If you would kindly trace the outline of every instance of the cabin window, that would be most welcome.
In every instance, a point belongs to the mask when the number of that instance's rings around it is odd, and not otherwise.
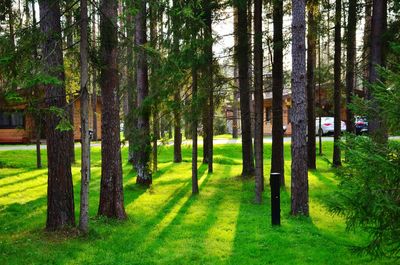
[[[266,120],[267,122],[271,121],[272,117],[272,108],[270,107],[268,107],[265,109],[266,113]]]
[[[0,111],[0,128],[3,129],[15,129],[24,128],[24,121],[25,123],[24,113],[21,111],[12,111],[14,112],[6,111]]]

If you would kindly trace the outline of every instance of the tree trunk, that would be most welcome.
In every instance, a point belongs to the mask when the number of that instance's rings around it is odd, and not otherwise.
[[[174,163],[178,163],[182,162],[182,157],[181,146],[182,142],[181,123],[181,115],[180,111],[181,101],[181,93],[178,83],[174,95],[174,100],[175,104],[173,111],[173,119],[174,135],[173,133],[174,141]],[[181,37],[180,34],[181,19],[178,13],[182,9],[181,1],[177,0],[173,0],[172,3],[174,11],[174,14],[172,22],[172,31],[173,35],[172,46],[172,53],[177,56],[179,53],[179,42]]]
[[[153,123],[152,124],[152,172],[157,172],[158,148],[158,141],[157,143],[159,131],[158,124],[159,117],[158,112],[158,104],[154,104],[152,110]],[[153,2],[153,4],[150,4],[150,39],[151,47],[155,50],[157,50],[157,37],[158,13],[155,7]],[[154,97],[157,93],[156,80],[155,81],[157,68],[159,67],[157,59],[152,58],[151,75],[151,90]]]
[[[280,173],[281,177],[280,182],[281,186],[285,187],[284,168],[284,149],[283,138],[284,134],[283,129],[283,112],[282,108],[283,94],[283,48],[284,44],[283,39],[283,0],[274,0],[273,5],[273,54],[272,77],[272,90],[273,95],[272,102],[273,119],[272,130],[272,140],[271,173]]]
[[[252,99],[254,95],[253,79],[254,81],[253,71],[254,73],[253,64],[253,37],[252,39],[253,33],[253,28],[252,26],[253,22],[252,5],[254,0],[247,0],[247,22],[248,44],[248,78],[250,106],[250,119],[251,127],[250,125],[251,133],[251,137],[254,138],[255,136],[255,122],[254,103],[253,99]],[[253,160],[255,155],[253,152]],[[254,153],[254,149],[253,147],[253,151]]]
[[[263,96],[263,62],[262,39],[262,0],[254,0],[254,85],[255,91],[254,95],[255,101],[255,137],[254,141],[255,157],[255,199],[258,204],[262,202],[263,181],[264,177],[263,162]]]
[[[198,107],[197,99],[198,101],[197,95],[198,85],[197,78],[198,80],[197,69],[194,68],[196,67],[192,67],[192,129],[192,184],[192,194],[198,194],[199,192],[198,181],[198,171],[197,167],[198,151],[198,144],[197,140],[198,140],[197,134],[198,120]]]
[[[209,126],[210,122],[209,121],[209,102],[206,96],[206,100],[204,100],[204,102],[202,111],[202,115],[203,135],[203,162],[204,164],[208,164],[209,148],[209,130],[210,132]]]
[[[254,175],[254,165],[252,141],[251,130],[250,101],[250,96],[248,74],[249,55],[248,52],[249,50],[247,18],[247,1],[234,0],[234,4],[238,11],[238,45],[236,49],[236,57],[238,62],[239,72],[240,107],[241,113],[242,146],[242,158],[243,162],[242,177],[248,177]]]
[[[327,37],[326,47],[327,51],[327,65],[330,65],[331,57],[331,0],[327,0]]]
[[[96,82],[97,76],[97,70],[95,69],[93,69],[93,77],[91,78],[95,79],[92,81],[92,94],[91,98],[92,108],[92,130],[93,134],[92,135],[92,139],[93,141],[97,141],[98,140],[97,127],[97,86],[97,80]]]
[[[308,167],[310,169],[316,169],[316,141],[315,126],[316,128],[315,119],[315,79],[314,75],[316,64],[316,52],[317,28],[317,24],[316,17],[318,10],[318,0],[312,0],[307,2],[308,16],[307,52],[307,101],[308,123],[307,155]]]
[[[158,112],[157,107],[154,107],[153,110],[153,134],[152,153],[152,172],[156,172],[158,169],[158,142],[159,128],[158,124],[159,116]]]
[[[100,200],[98,212],[99,215],[120,219],[125,219],[126,215],[124,206],[122,168],[120,142],[119,104],[118,87],[118,74],[117,57],[118,43],[116,23],[117,19],[117,2],[114,0],[102,0],[100,6],[100,29],[101,51],[101,61],[102,65],[100,77],[100,85],[103,104],[102,105],[102,164],[100,196]]]
[[[42,168],[41,155],[41,126],[40,117],[36,117],[35,122],[36,140],[36,164],[38,169],[41,168]]]
[[[182,155],[181,146],[182,142],[181,123],[181,114],[179,109],[175,107],[174,112],[174,163],[178,163],[182,162]],[[175,89],[177,90],[174,95],[174,102],[180,105],[181,98],[180,97],[180,90],[181,89],[177,88]]]
[[[233,104],[232,108],[233,112],[232,123],[232,138],[237,140],[238,136],[239,127],[238,120],[239,120],[238,113],[239,103],[238,99],[239,95],[238,90],[239,85],[238,84],[238,69],[237,58],[235,58],[234,61],[234,85],[235,83],[233,90]],[[238,31],[237,8],[234,7],[233,15],[234,17],[234,48],[235,50],[237,48],[238,44]]]
[[[138,148],[136,168],[138,176],[137,175],[136,183],[137,183],[149,186],[152,182],[152,178],[149,166],[150,160],[151,145],[150,144],[150,106],[145,101],[148,96],[149,91],[148,80],[148,74],[147,55],[144,47],[147,43],[146,28],[146,0],[141,0],[140,3],[138,12],[135,19],[136,23],[135,28],[136,28],[135,35],[136,45],[138,50],[137,55],[137,103],[139,112],[138,119],[138,139],[140,139]]]
[[[372,11],[372,1],[374,0],[365,0],[365,15],[364,26],[363,47],[363,55],[364,61],[363,59],[364,69],[363,67],[364,72],[363,77],[364,75],[364,80],[369,80],[369,71],[370,67],[369,66],[370,56],[371,48],[370,50],[371,40],[371,33]],[[364,85],[364,91],[367,95],[367,86]]]
[[[56,127],[60,122],[60,118],[53,112],[46,113],[46,135],[47,143],[48,177],[47,217],[46,228],[49,230],[58,230],[66,227],[75,225],[74,204],[74,199],[71,168],[69,137],[69,132],[57,130]],[[66,105],[66,93],[64,85],[65,76],[63,70],[63,59],[61,39],[60,10],[59,3],[46,0],[39,0],[40,14],[40,26],[42,34],[45,36],[42,50],[45,70],[47,74],[56,78],[63,83],[60,85],[54,85],[50,84],[45,86],[45,103],[47,108],[54,107],[63,109]],[[57,34],[57,38],[49,37]]]
[[[232,137],[233,139],[237,139],[238,137],[239,126],[238,122],[239,118],[238,111],[239,104],[238,97],[238,93],[235,86],[233,93],[233,104],[232,108],[233,112],[232,121]],[[238,78],[237,74],[235,74],[235,81],[237,84],[237,78]],[[235,73],[237,73],[237,69],[235,69]]]
[[[357,0],[349,0],[348,20],[347,31],[346,45],[347,50],[346,73],[346,104],[347,102],[346,111],[346,117],[347,115],[346,124],[347,132],[353,133],[355,128],[354,127],[354,116],[349,106],[352,102],[352,98],[354,93],[355,75],[356,51],[356,37],[357,15]]]
[[[318,71],[318,95],[319,113],[318,129],[319,145],[319,154],[321,157],[323,153],[322,148],[322,128],[321,130],[322,124],[322,119],[321,121],[322,113],[322,107],[321,88],[321,81],[322,83],[321,72],[322,68],[321,67],[321,40],[322,36],[319,36],[318,41]],[[321,21],[321,17],[320,15],[320,19]]]
[[[91,98],[92,106],[92,132],[93,130],[92,138],[93,142],[98,140],[97,127],[97,70],[95,66],[92,66],[93,73],[92,80],[92,100]],[[96,12],[94,12],[92,18],[92,48],[96,50]],[[94,11],[95,7],[93,7]]]
[[[206,45],[205,49],[206,63],[207,67],[205,76],[207,80],[208,98],[209,103],[208,106],[208,117],[207,121],[208,123],[207,130],[208,130],[206,134],[208,143],[206,152],[208,153],[208,173],[213,173],[213,132],[214,110],[214,101],[213,96],[214,92],[213,81],[213,54],[212,47],[213,49],[212,28],[212,9],[210,0],[205,0],[204,6],[205,10],[204,18],[205,26],[205,37]]]
[[[128,42],[126,50],[127,54],[127,83],[128,105],[128,114],[125,118],[124,130],[125,136],[128,140],[128,160],[132,165],[136,166],[137,160],[137,150],[138,152],[137,142],[141,140],[139,140],[137,134],[137,115],[136,111],[137,107],[136,79],[135,65],[134,50],[133,48],[135,40],[134,34],[135,34],[133,18],[132,12],[127,12],[127,21],[126,25],[127,31],[127,38]],[[127,9],[131,9],[133,5],[132,2],[127,2]]]
[[[336,1],[335,16],[335,43],[334,66],[334,139],[333,162],[333,166],[336,167],[341,166],[341,153],[339,144],[341,132],[341,0]]]
[[[41,144],[42,124],[42,119],[41,114],[39,109],[39,112],[34,114],[35,118],[35,122],[36,152],[36,162],[37,168],[42,168],[41,149]],[[33,32],[36,32],[36,12],[35,1],[31,1],[32,15],[32,28]],[[33,59],[36,61],[38,57],[37,46],[38,45],[34,44],[33,51]],[[39,93],[39,88],[40,87],[36,86],[34,87],[35,93]]]
[[[377,71],[377,66],[384,66],[384,55],[385,39],[384,34],[386,29],[387,17],[387,1],[383,0],[379,1],[375,0],[373,2],[373,10],[371,28],[371,49],[369,69],[369,83],[372,84],[378,81],[380,77]],[[369,90],[368,93],[368,99],[372,101],[372,103],[377,111],[375,113],[373,117],[370,117],[369,124],[369,132],[373,140],[379,143],[383,143],[387,142],[388,136],[386,127],[379,113],[379,107],[374,100],[373,92]]]
[[[88,19],[87,0],[80,0],[80,26],[81,30],[80,51],[80,78],[81,98],[80,102],[81,126],[81,143],[82,147],[81,154],[81,174],[80,211],[79,226],[80,230],[86,233],[88,232],[89,210],[89,192],[90,170],[90,146],[89,123],[89,105],[88,82]]]
[[[309,215],[308,190],[307,150],[306,141],[307,112],[306,109],[306,80],[305,51],[305,0],[293,0],[292,3],[292,87],[292,114],[291,118],[292,122],[292,142],[291,151],[292,155],[291,176],[292,180],[291,185],[291,215]]]

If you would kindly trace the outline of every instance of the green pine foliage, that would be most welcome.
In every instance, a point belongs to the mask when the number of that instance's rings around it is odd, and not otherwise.
[[[346,155],[346,161],[342,168],[338,170],[339,188],[329,205],[331,211],[345,217],[347,228],[352,230],[359,228],[369,233],[369,240],[366,244],[355,247],[355,250],[377,257],[386,256],[400,258],[400,228],[399,224],[400,216],[400,142],[391,140],[383,144],[376,143],[371,138],[363,136],[358,137],[349,135],[342,145]],[[371,117],[379,110],[385,124],[391,133],[400,133],[400,107],[398,103],[400,99],[400,66],[399,62],[391,61],[386,68],[379,68],[381,80],[370,86],[375,102],[358,98],[355,102],[353,108],[356,112]],[[396,58],[400,53],[400,45],[393,45],[391,58]]]
[[[373,142],[369,137],[361,136],[349,136],[343,146],[346,156],[346,162],[342,168],[338,171],[337,176],[339,180],[339,188],[329,205],[330,210],[334,213],[344,216],[346,220],[347,229],[352,230],[359,228],[369,233],[370,237],[367,243],[354,247],[354,250],[369,254],[375,257],[385,256],[400,257],[400,231],[399,227],[400,213],[400,143],[396,141],[391,141],[387,146]]]

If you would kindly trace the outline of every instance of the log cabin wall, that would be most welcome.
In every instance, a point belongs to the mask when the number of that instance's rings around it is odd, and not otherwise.
[[[22,127],[14,128],[0,128],[0,143],[29,143],[35,141],[35,126],[34,121],[32,117],[29,113],[24,113],[24,124]],[[74,137],[75,141],[80,141],[81,137],[80,126],[80,101],[76,100],[74,103]],[[97,132],[98,140],[101,140],[101,104],[100,99],[96,105],[97,126]],[[25,105],[19,105],[17,106],[7,106],[7,108],[0,108],[0,111],[7,112],[19,111],[23,112]],[[93,125],[93,113],[91,107],[89,110],[89,128],[92,129]]]
[[[0,143],[28,143],[34,135],[34,122],[32,117],[28,114],[23,114],[24,116],[23,126],[15,128],[0,128]],[[12,112],[19,111],[23,112],[25,105],[18,105],[11,108],[9,107],[0,109],[0,112],[8,112],[6,113]]]

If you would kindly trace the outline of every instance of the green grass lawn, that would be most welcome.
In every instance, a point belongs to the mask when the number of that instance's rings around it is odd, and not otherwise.
[[[344,220],[329,214],[324,206],[327,197],[337,189],[332,170],[323,157],[318,158],[318,171],[310,171],[310,218],[294,218],[289,215],[290,203],[289,187],[282,193],[282,227],[270,227],[270,189],[266,186],[263,205],[254,205],[254,180],[240,180],[241,166],[241,154],[240,145],[216,145],[214,174],[207,174],[205,165],[199,167],[200,195],[191,197],[191,146],[183,146],[183,164],[172,164],[172,147],[165,146],[160,149],[159,170],[154,177],[153,186],[148,190],[135,185],[135,178],[130,165],[124,164],[125,207],[129,218],[123,222],[96,217],[99,195],[101,164],[99,148],[92,148],[92,177],[90,187],[90,234],[86,237],[72,235],[48,233],[44,231],[46,216],[46,169],[35,169],[35,151],[0,151],[0,264],[368,264],[390,264],[390,261],[371,261],[366,257],[358,256],[350,251],[349,246],[362,243],[367,235],[345,231]],[[80,166],[78,162],[73,168],[76,216],[79,216]],[[290,187],[290,147],[286,144],[286,185]],[[268,178],[271,144],[265,146],[265,170],[268,184]],[[327,156],[331,154],[331,143],[324,143]],[[123,148],[123,157],[126,162],[127,149]],[[81,152],[77,148],[77,159]]]

